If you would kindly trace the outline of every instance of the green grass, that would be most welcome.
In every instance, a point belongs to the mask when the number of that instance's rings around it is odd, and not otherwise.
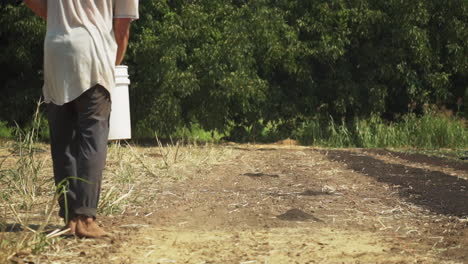
[[[169,135],[157,135],[155,131],[146,127],[143,125],[138,125],[134,128],[132,128],[133,138],[138,142],[150,142],[154,144],[155,136],[158,136],[161,140],[165,142],[170,142],[172,145],[174,142],[193,143],[218,143],[226,135],[217,131],[212,131],[204,130],[198,123],[194,123],[189,126],[180,127],[175,129],[175,132]]]
[[[220,133],[217,131],[207,131],[202,128],[199,124],[192,124],[189,128],[185,127],[177,129],[176,131],[171,137],[175,139],[176,140],[184,140],[188,142],[208,142],[215,143],[219,142],[224,135],[224,134]]]
[[[232,126],[225,134],[217,132],[206,131],[197,124],[192,124],[190,128],[185,127],[177,129],[166,141],[175,142],[179,141],[186,142],[204,142],[217,143],[225,139],[237,142],[256,142],[269,143],[288,138],[297,139],[302,145],[308,145],[339,148],[344,147],[375,148],[408,148],[431,149],[449,148],[454,149],[468,149],[468,130],[466,121],[460,118],[434,112],[421,116],[413,114],[407,114],[395,122],[389,122],[375,115],[365,119],[356,118],[350,121],[318,118],[307,120],[301,123],[273,122],[264,123],[260,121],[253,127]],[[154,132],[146,131],[146,135],[154,135]]]
[[[388,122],[376,116],[366,119],[356,119],[352,122],[336,122],[332,119],[326,122],[317,119],[313,119],[303,123],[303,125],[295,131],[294,135],[303,145],[312,145],[330,147],[350,147],[373,148],[382,148],[387,147],[400,148],[409,147],[413,148],[430,149],[446,148],[459,149],[464,149],[468,148],[468,130],[465,123],[460,119],[437,114],[430,114],[419,117],[413,114],[407,114],[398,122]]]
[[[8,127],[6,122],[0,121],[0,140],[3,139],[11,139],[13,136],[13,129],[12,129],[9,127]]]

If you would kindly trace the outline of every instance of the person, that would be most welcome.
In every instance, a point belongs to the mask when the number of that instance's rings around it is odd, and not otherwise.
[[[49,123],[52,159],[55,184],[58,188],[65,188],[65,194],[59,198],[59,215],[65,220],[66,228],[79,237],[96,238],[105,236],[106,232],[95,222],[101,187],[102,175],[106,160],[112,92],[114,85],[114,68],[122,62],[127,48],[131,22],[138,18],[138,0],[24,0],[23,2],[35,13],[46,20],[47,28],[44,43],[44,81],[43,90],[44,100],[47,105],[47,115]]]

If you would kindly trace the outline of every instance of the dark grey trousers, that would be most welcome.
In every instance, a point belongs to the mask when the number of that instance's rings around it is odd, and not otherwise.
[[[110,96],[107,90],[98,85],[91,88],[74,100],[61,106],[50,103],[46,106],[49,124],[55,185],[65,187],[66,195],[61,195],[59,199],[60,210],[59,215],[66,220],[78,215],[85,215],[95,217],[99,200],[103,170],[105,166],[107,153],[107,141],[109,130],[109,120],[111,108]],[[59,191],[64,189],[59,187]]]

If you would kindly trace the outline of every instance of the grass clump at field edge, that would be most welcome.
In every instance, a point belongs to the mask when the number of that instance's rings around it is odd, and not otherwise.
[[[459,118],[437,114],[429,114],[419,117],[414,114],[404,115],[399,122],[388,122],[377,116],[373,116],[367,119],[356,119],[351,122],[344,122],[338,123],[331,118],[327,123],[317,119],[307,121],[298,129],[294,133],[296,138],[304,145],[312,145],[330,147],[351,147],[374,148],[383,148],[387,147],[400,148],[408,147],[426,149],[446,148],[459,149],[464,149],[468,148],[468,130],[465,122]]]

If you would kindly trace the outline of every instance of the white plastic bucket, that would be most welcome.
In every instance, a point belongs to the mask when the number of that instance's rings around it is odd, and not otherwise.
[[[108,139],[111,140],[115,140],[130,139],[131,137],[130,105],[129,102],[129,86],[130,82],[128,72],[128,67],[124,65],[117,65],[115,71],[115,87],[112,92],[112,108],[110,118],[110,127]]]

